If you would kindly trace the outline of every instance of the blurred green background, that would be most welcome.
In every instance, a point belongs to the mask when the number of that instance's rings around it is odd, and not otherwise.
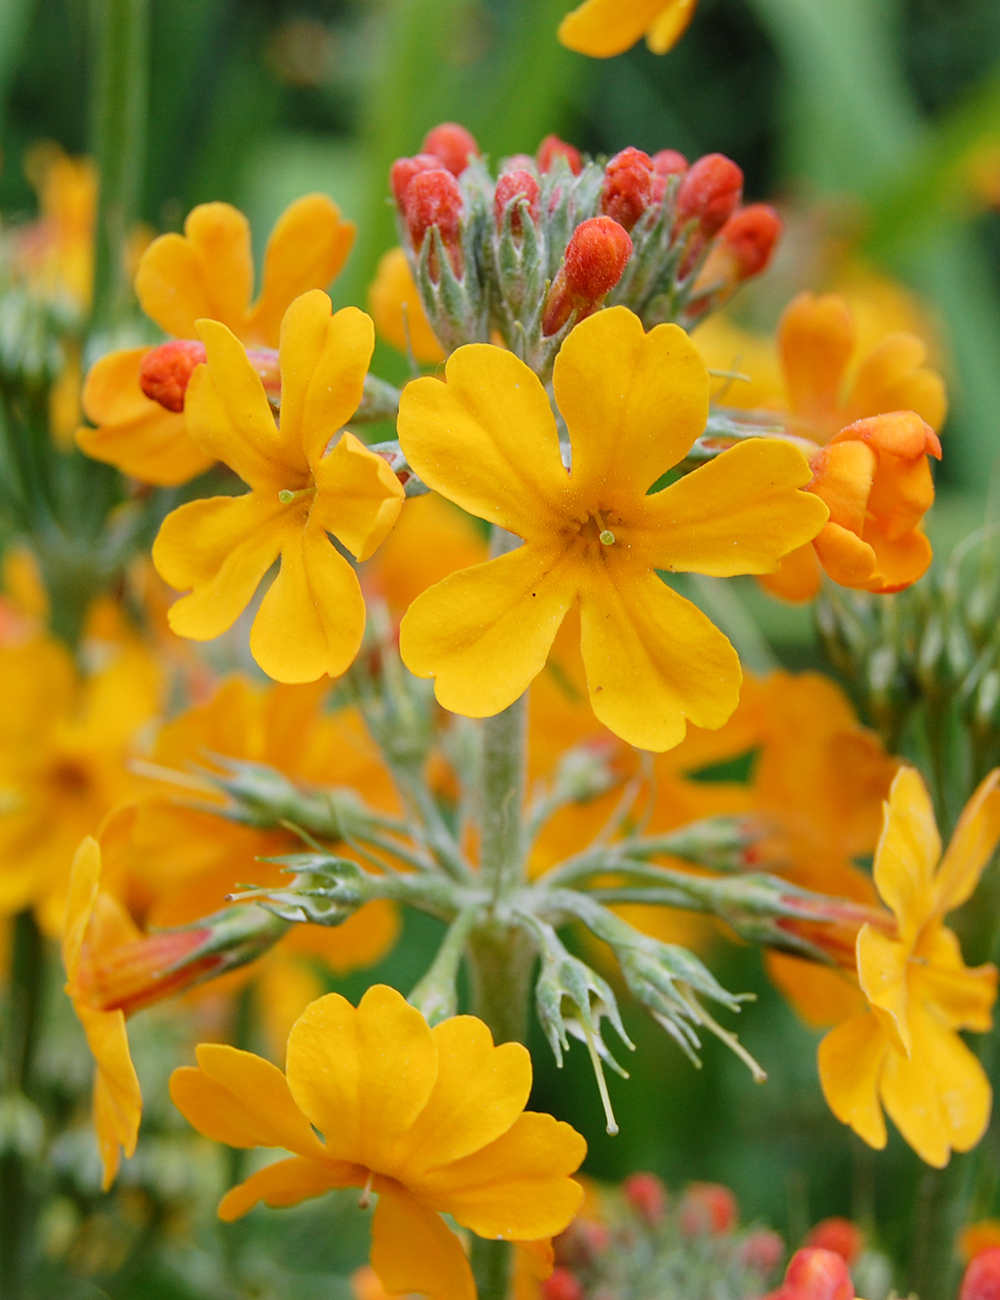
[[[152,58],[143,217],[154,229],[177,229],[193,203],[225,198],[247,211],[260,246],[281,209],[303,191],[325,190],[359,223],[359,240],[334,297],[363,304],[377,260],[396,238],[384,180],[393,158],[416,151],[427,128],[444,119],[463,121],[493,157],[533,148],[551,130],[593,153],[612,153],[627,145],[729,154],[746,170],[748,195],[782,201],[802,228],[851,245],[855,255],[921,294],[935,327],[953,398],[934,534],[943,544],[978,524],[987,481],[1000,447],[1000,217],[968,184],[968,160],[1000,144],[1000,3],[996,0],[702,0],[690,33],[668,57],[654,58],[643,48],[602,63],[560,49],[554,31],[570,0],[152,0]],[[748,1219],[761,1216],[794,1239],[823,1214],[846,1213],[866,1222],[877,1206],[884,1247],[896,1251],[920,1229],[911,1216],[920,1163],[895,1138],[877,1159],[832,1118],[819,1095],[814,1041],[764,979],[758,953],[720,945],[712,964],[726,986],[760,993],[741,1016],[744,1040],[771,1075],[760,1089],[734,1058],[710,1042],[698,1073],[651,1023],[632,1012],[627,1024],[637,1043],[632,1080],[610,1082],[622,1136],[606,1138],[586,1054],[578,1047],[560,1076],[539,1041],[535,1104],[577,1124],[592,1142],[588,1170],[608,1179],[645,1167],[676,1183],[693,1178],[721,1180],[735,1188]],[[31,215],[34,197],[21,169],[25,148],[42,138],[55,140],[72,153],[87,152],[90,7],[85,0],[0,0],[0,207],[7,216]],[[431,922],[410,918],[403,944],[375,975],[407,988],[422,968]],[[790,663],[808,660],[808,615],[781,615],[769,604],[763,617]],[[792,265],[750,303],[758,324],[771,324],[802,268]],[[403,360],[384,348],[375,367],[391,379],[405,375]],[[373,976],[365,972],[340,986],[354,997]],[[988,1186],[976,1209],[989,1209]]]

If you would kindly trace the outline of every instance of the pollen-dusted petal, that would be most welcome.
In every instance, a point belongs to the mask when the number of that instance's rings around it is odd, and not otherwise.
[[[228,204],[216,202],[195,206],[186,219],[184,236],[172,232],[155,239],[144,252],[135,278],[135,289],[144,312],[168,334],[181,338],[196,338],[195,322],[203,317],[220,321],[236,332],[242,331],[253,285],[253,271],[249,225],[244,215]]]
[[[625,5],[619,0],[587,0],[569,14],[562,20],[558,30],[559,41],[565,46],[579,53],[600,58],[613,57],[629,49],[652,27],[667,6],[676,7],[676,0],[638,0]]]
[[[519,698],[542,669],[558,629],[576,596],[577,571],[563,546],[524,545],[507,554],[453,574],[416,597],[400,624],[400,652],[406,666],[418,677],[435,677],[436,698],[446,709],[471,717],[493,716]]]
[[[877,569],[877,561],[874,548],[851,530],[833,522],[827,522],[814,539],[815,552],[823,568],[834,581],[843,586],[862,589],[873,579]]]
[[[814,598],[821,589],[821,569],[813,545],[805,545],[794,550],[782,559],[774,573],[760,576],[759,582],[769,593],[792,603],[803,603]]]
[[[853,385],[845,413],[848,421],[895,411],[909,410],[917,412],[936,432],[940,430],[947,412],[947,399],[944,383],[940,375],[924,366],[927,350],[925,342],[916,335],[900,332],[884,337],[862,361]]]
[[[403,506],[405,491],[385,459],[367,449],[354,434],[345,432],[331,451],[312,464],[318,491],[310,518],[335,536],[359,560],[366,560],[372,555],[394,526]]]
[[[789,402],[794,413],[823,424],[835,417],[839,407],[844,376],[855,346],[855,328],[849,308],[842,298],[832,294],[820,296],[805,292],[794,298],[783,314],[779,327],[778,342]]]
[[[400,445],[410,465],[426,484],[474,515],[497,524],[522,537],[545,537],[560,522],[569,490],[569,479],[562,465],[556,425],[545,390],[535,374],[511,352],[486,344],[471,344],[458,349],[446,362],[446,383],[431,377],[418,378],[403,389],[397,425]]]
[[[955,1029],[969,1029],[984,1033],[992,1029],[992,1009],[997,996],[998,970],[992,963],[972,968],[965,965],[956,934],[945,926],[935,928],[930,943],[921,942],[920,949],[921,964],[911,971],[911,980],[914,990],[913,996],[928,1006],[937,1019]]]
[[[93,1116],[104,1168],[103,1189],[107,1190],[115,1176],[119,1164],[118,1146],[130,1157],[135,1151],[142,1111],[142,1099],[140,1087],[130,1053],[124,1015],[121,1011],[96,1011],[75,1001],[74,1007],[84,1029],[90,1049],[97,1064],[93,1096]]]
[[[423,1294],[429,1300],[476,1300],[476,1290],[470,1266],[458,1237],[447,1227],[438,1214],[427,1208],[398,1184],[379,1178],[375,1184],[380,1197],[372,1221],[371,1263],[387,1295]]]
[[[423,1199],[483,1237],[510,1240],[534,1240],[555,1235],[567,1227],[583,1200],[583,1188],[571,1178],[586,1154],[586,1141],[570,1125],[555,1120],[551,1115],[525,1111],[504,1135],[471,1155],[423,1175],[414,1186]]]
[[[409,1006],[398,992],[383,985],[374,985],[366,992],[357,1009],[340,996],[332,993],[310,1004],[289,1033],[286,1070],[289,1086],[298,1105],[326,1138],[329,1155],[391,1174],[396,1146],[425,1105],[437,1075],[437,1053],[431,1032],[421,1013]]]
[[[325,1154],[308,1121],[294,1102],[284,1075],[277,1067],[259,1056],[222,1044],[199,1044],[196,1050],[198,1068],[182,1067],[173,1071],[170,1080],[170,1094],[175,1106],[197,1130],[213,1140],[238,1148],[280,1147],[304,1156],[321,1159]]]
[[[325,675],[337,677],[349,667],[362,643],[365,623],[365,605],[358,580],[350,564],[337,551],[321,527],[311,522],[304,528],[289,529],[282,544],[280,570],[263,599],[250,632],[250,649],[259,666],[274,680],[286,683],[312,682]]]
[[[941,846],[932,804],[922,777],[915,768],[902,766],[894,778],[884,813],[884,821],[874,860],[873,875],[879,894],[896,916],[902,941],[911,943],[918,930],[931,915],[934,907],[933,871],[940,858]]]
[[[646,558],[652,567],[726,577],[740,574],[773,572],[782,557],[814,538],[827,520],[826,504],[811,493],[798,490],[810,481],[811,471],[803,454],[795,446],[773,440],[753,439],[737,445],[661,491],[636,503],[627,538],[633,552]]]
[[[598,494],[609,503],[619,497],[631,499],[646,492],[653,482],[685,456],[695,439],[704,432],[708,413],[709,377],[702,356],[683,330],[675,325],[659,325],[646,334],[638,317],[623,306],[596,313],[571,330],[556,359],[552,378],[556,402],[566,422],[572,447],[572,484],[577,497],[588,502]]]
[[[161,577],[177,590],[190,592],[171,607],[168,618],[176,634],[198,640],[209,640],[227,630],[250,601],[261,580],[279,554],[284,538],[281,516],[285,509],[275,495],[270,501],[255,492],[241,496],[205,498],[186,503],[166,517],[152,548],[153,563]]]
[[[342,218],[339,207],[324,194],[313,193],[294,201],[279,218],[271,233],[265,253],[260,296],[248,316],[244,340],[271,348],[278,345],[282,318],[289,305],[299,296],[312,289],[325,289],[342,269],[353,244],[356,232],[355,224]]]
[[[297,489],[304,486],[309,467],[299,441],[283,434],[276,425],[262,383],[238,338],[224,324],[208,319],[198,321],[198,332],[206,346],[207,364],[196,368],[187,387],[185,413],[189,435],[205,453],[213,456],[232,468],[247,484],[268,490]]]
[[[994,769],[981,782],[965,806],[934,880],[938,915],[943,916],[963,903],[972,895],[983,871],[1000,840],[1000,769]]]
[[[457,1016],[440,1023],[432,1031],[438,1054],[438,1074],[431,1096],[399,1147],[397,1174],[409,1186],[425,1172],[461,1158],[484,1147],[508,1130],[526,1105],[531,1088],[532,1072],[530,1056],[522,1045],[511,1042],[495,1047],[487,1025],[472,1016]]]
[[[655,21],[646,34],[646,43],[652,53],[660,55],[667,53],[677,42],[687,29],[695,13],[697,0],[669,0],[663,12]]]
[[[889,938],[866,923],[860,930],[857,941],[857,958],[859,983],[870,1003],[886,1013],[883,1025],[893,1038],[896,1049],[906,1055],[910,1054],[912,1047],[908,1015],[910,1007],[907,983],[907,970],[910,954],[910,947]]]
[[[220,1202],[218,1209],[219,1218],[226,1222],[231,1222],[245,1214],[260,1201],[273,1208],[285,1208],[299,1203],[303,1200],[322,1195],[332,1189],[359,1184],[359,1173],[363,1178],[363,1171],[342,1162],[321,1163],[296,1156],[278,1161],[259,1170],[227,1193]]]
[[[871,1148],[882,1149],[887,1143],[887,1134],[878,1094],[884,1059],[892,1051],[875,1016],[869,1012],[840,1024],[823,1038],[818,1048],[818,1069],[824,1096],[834,1115],[843,1123],[848,1124]]]
[[[718,728],[730,717],[738,702],[741,674],[738,656],[728,640],[699,609],[672,590],[651,571],[636,573],[625,565],[613,566],[594,564],[587,585],[581,592],[581,645],[591,703],[597,718],[624,740],[637,747],[662,752],[682,741],[688,721],[703,728]]]
[[[332,315],[330,298],[318,289],[296,298],[286,313],[281,326],[280,360],[281,380],[281,435],[284,442],[292,443],[313,465],[324,453],[331,439],[358,409],[364,390],[364,382],[374,347],[374,327],[369,317],[355,307],[346,307]]]

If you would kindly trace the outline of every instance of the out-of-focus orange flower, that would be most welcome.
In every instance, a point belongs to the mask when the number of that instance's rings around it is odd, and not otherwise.
[[[97,197],[97,174],[93,159],[69,157],[58,145],[47,142],[33,146],[26,155],[25,172],[39,198],[39,218],[17,232],[14,251],[14,271],[25,279],[33,291],[50,298],[65,297],[81,312],[87,311],[91,301],[93,277],[93,239]]]
[[[962,1229],[958,1239],[958,1252],[964,1261],[969,1261],[985,1250],[1000,1248],[1000,1219],[988,1218],[971,1224]]]
[[[398,246],[382,256],[368,293],[369,307],[378,334],[401,352],[411,351],[416,361],[434,366],[445,360],[445,354],[432,329],[427,317],[404,250]]]
[[[647,45],[653,53],[663,54],[669,51],[683,35],[694,16],[697,0],[587,0],[564,18],[559,28],[559,38],[562,44],[577,52],[599,58],[611,57],[624,52],[645,36]]]

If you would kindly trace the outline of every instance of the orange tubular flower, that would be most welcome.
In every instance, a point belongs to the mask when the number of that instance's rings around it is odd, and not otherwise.
[[[292,684],[344,673],[360,648],[365,622],[365,606],[357,576],[327,535],[332,534],[359,559],[368,559],[391,529],[402,506],[404,491],[388,464],[346,431],[328,452],[330,441],[357,409],[375,341],[371,319],[353,307],[331,315],[330,299],[319,290],[298,297],[284,316],[281,336],[282,412],[277,429],[265,390],[240,341],[224,324],[204,319],[197,324],[209,358],[192,376],[186,408],[190,437],[212,457],[226,461],[250,487],[248,494],[196,500],[183,505],[166,518],[152,549],[153,561],[160,575],[176,589],[189,592],[170,609],[170,625],[178,635],[205,641],[225,632],[245,609],[271,565],[281,555],[281,570],[263,599],[250,633],[250,648],[259,665],[274,679]]]
[[[310,289],[324,289],[342,268],[353,243],[355,226],[343,220],[336,205],[324,195],[314,194],[299,199],[286,210],[272,232],[265,255],[261,293],[251,305],[254,275],[247,218],[226,203],[198,205],[187,217],[184,236],[172,232],[155,240],[143,254],[136,278],[136,291],[144,311],[165,333],[179,339],[197,339],[196,321],[205,318],[222,322],[247,346],[274,348],[278,344],[281,320],[292,300]],[[184,414],[170,411],[146,396],[139,382],[141,364],[150,347],[111,352],[90,370],[83,392],[84,411],[96,428],[80,428],[77,443],[89,455],[146,482],[170,487],[185,482],[208,468],[216,457],[188,436]]]
[[[218,1214],[229,1222],[262,1200],[272,1206],[288,1206],[331,1189],[354,1186],[379,1196],[372,1227],[372,1266],[388,1294],[421,1292],[432,1300],[474,1300],[476,1287],[461,1243],[439,1217],[444,1212],[481,1237],[535,1242],[565,1229],[584,1198],[582,1188],[570,1177],[585,1156],[585,1142],[573,1129],[548,1115],[525,1112],[532,1076],[530,1057],[520,1044],[493,1045],[487,1026],[470,1015],[451,1018],[433,1028],[393,989],[378,984],[367,991],[357,1008],[333,993],[309,1005],[289,1034],[285,1074],[257,1056],[226,1046],[203,1044],[197,1048],[198,1067],[175,1070],[170,1091],[177,1108],[206,1136],[236,1147],[280,1147],[294,1154],[258,1171],[223,1197]]]
[[[570,49],[594,57],[607,58],[624,52],[645,35],[648,47],[653,53],[662,54],[670,50],[683,35],[694,15],[698,0],[587,0],[566,16],[559,27],[559,41]]]
[[[448,360],[445,383],[431,377],[415,380],[403,392],[397,428],[406,458],[427,484],[472,513],[522,537],[526,544],[484,564],[453,574],[417,598],[401,623],[400,652],[415,675],[434,678],[437,697],[447,709],[475,717],[494,715],[517,699],[543,667],[559,626],[579,602],[582,650],[591,702],[598,719],[631,744],[661,752],[682,740],[687,720],[710,729],[721,725],[737,705],[740,677],[737,653],[708,619],[657,577],[657,569],[727,575],[773,571],[782,556],[816,535],[829,513],[824,502],[799,490],[809,479],[802,452],[786,443],[762,439],[746,441],[662,490],[649,495],[649,486],[684,457],[705,426],[708,407],[708,372],[683,330],[669,324],[645,334],[638,318],[621,306],[591,316],[571,332],[556,360],[553,381],[556,401],[569,429],[574,454],[571,474],[563,467],[556,425],[545,390],[533,372],[513,354],[485,344],[461,347]]]

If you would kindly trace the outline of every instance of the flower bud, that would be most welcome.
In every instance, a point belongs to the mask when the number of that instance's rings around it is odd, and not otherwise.
[[[756,204],[740,209],[722,228],[706,262],[701,278],[705,281],[723,280],[735,285],[761,273],[766,269],[782,232],[783,224],[777,212],[767,204]]]
[[[691,220],[697,220],[700,234],[703,240],[710,239],[723,227],[739,206],[742,197],[743,171],[727,157],[717,153],[704,156],[696,161],[685,174],[678,193],[676,222],[678,230]]]
[[[565,159],[573,175],[579,175],[583,167],[583,161],[580,152],[554,134],[549,134],[539,145],[536,156],[539,171],[543,174],[547,173],[553,166],[557,158],[561,157]]]
[[[646,153],[629,146],[617,154],[606,166],[601,198],[601,212],[615,219],[628,231],[632,230],[651,202],[653,183],[652,161]]]
[[[140,386],[146,397],[174,413],[181,413],[184,408],[186,390],[195,367],[206,361],[206,350],[203,342],[191,340],[173,340],[154,348],[144,357],[140,366],[139,378]]]
[[[544,1300],[582,1300],[584,1289],[578,1278],[569,1270],[563,1267],[556,1267],[548,1278],[541,1283],[541,1293]]]
[[[662,1181],[651,1173],[637,1173],[625,1179],[622,1185],[622,1193],[629,1204],[649,1225],[654,1226],[662,1220],[667,1207],[667,1193]]]
[[[399,158],[392,165],[390,172],[390,184],[398,209],[404,212],[405,196],[413,177],[421,172],[441,169],[441,161],[434,155],[423,153],[412,157]]]
[[[534,176],[524,169],[507,170],[497,181],[494,200],[494,211],[497,228],[502,228],[505,211],[509,203],[520,197],[527,199],[531,220],[537,222],[539,218],[539,185]],[[521,211],[516,207],[511,217],[511,227],[515,234],[521,232]]]
[[[758,1229],[749,1233],[740,1244],[737,1254],[740,1262],[743,1266],[757,1273],[763,1278],[768,1277],[779,1264],[784,1254],[785,1246],[781,1236],[775,1232],[765,1229]]]
[[[685,156],[677,151],[669,149],[658,151],[651,159],[653,171],[652,186],[652,200],[656,203],[661,202],[665,194],[668,182],[671,176],[683,177],[688,170],[689,165]]]
[[[479,150],[477,142],[470,132],[460,125],[453,123],[443,123],[431,130],[424,139],[421,153],[434,156],[453,176],[458,177],[463,173],[468,165],[470,157],[479,157]]]
[[[563,262],[550,289],[543,316],[543,333],[548,336],[556,333],[566,322],[575,309],[580,321],[594,311],[602,299],[619,281],[631,255],[633,246],[631,239],[620,223],[609,216],[590,218],[577,227],[570,239]]]
[[[461,218],[463,199],[458,183],[450,171],[443,168],[418,172],[412,179],[405,193],[404,215],[414,250],[419,252],[429,229],[437,227],[456,273],[461,274]]]
[[[847,1264],[839,1253],[816,1247],[808,1247],[797,1251],[787,1267],[784,1285],[796,1293],[803,1300],[853,1300],[855,1292]]]
[[[680,1228],[685,1237],[726,1234],[735,1227],[738,1219],[738,1205],[732,1191],[721,1184],[707,1183],[693,1183],[686,1189],[679,1207]]]
[[[597,1260],[609,1250],[612,1244],[611,1230],[605,1223],[580,1217],[572,1221],[565,1231],[553,1239],[553,1247],[556,1264],[570,1271],[575,1269],[584,1270],[593,1267]]]
[[[975,1255],[967,1266],[960,1288],[959,1300],[1000,1300],[1000,1247],[990,1247]]]
[[[864,1235],[860,1228],[848,1219],[835,1216],[826,1219],[815,1225],[807,1235],[806,1240],[808,1246],[820,1248],[840,1255],[848,1265],[852,1264],[864,1247]]]

